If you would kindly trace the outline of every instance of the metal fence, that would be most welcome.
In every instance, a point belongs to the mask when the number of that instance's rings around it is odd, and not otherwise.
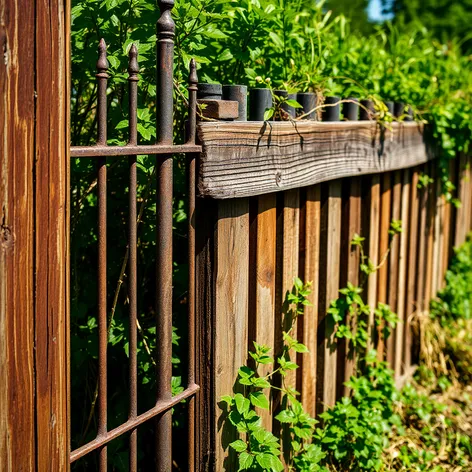
[[[129,471],[136,471],[138,467],[137,449],[138,427],[149,420],[155,421],[155,452],[156,470],[169,472],[172,468],[172,407],[188,398],[188,470],[194,470],[195,426],[195,395],[200,387],[196,384],[195,361],[195,233],[192,216],[195,210],[195,153],[201,152],[201,147],[195,144],[197,76],[195,62],[191,60],[189,73],[188,138],[184,145],[173,145],[173,99],[174,23],[171,16],[173,1],[159,1],[161,15],[158,22],[157,61],[157,141],[155,145],[139,145],[137,136],[138,52],[135,45],[130,48],[128,69],[129,99],[129,131],[128,144],[124,146],[107,146],[107,97],[108,65],[105,40],[100,41],[96,75],[98,86],[97,113],[98,137],[95,145],[86,147],[71,147],[70,157],[96,159],[98,180],[98,347],[98,433],[95,439],[69,453],[71,463],[94,451],[99,452],[99,471],[107,471],[107,445],[113,440],[129,432]],[[108,337],[107,296],[107,160],[125,158],[129,160],[129,204],[128,227],[129,265],[129,412],[127,421],[110,431],[107,426],[107,351]],[[156,203],[156,366],[157,389],[155,406],[138,416],[137,401],[137,299],[138,295],[137,278],[137,155],[156,155],[157,198]],[[171,392],[172,366],[172,280],[173,266],[172,249],[173,227],[173,157],[174,153],[185,153],[187,158],[188,186],[188,248],[189,268],[188,307],[188,372],[186,389],[174,397]]]

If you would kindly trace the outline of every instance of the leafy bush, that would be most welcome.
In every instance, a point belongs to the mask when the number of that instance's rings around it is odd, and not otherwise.
[[[386,363],[378,360],[376,351],[372,351],[365,357],[365,367],[362,375],[353,378],[345,384],[352,389],[352,397],[345,397],[334,406],[319,416],[325,421],[323,427],[317,429],[314,437],[315,443],[320,442],[326,454],[326,461],[331,470],[346,471],[380,471],[383,464],[382,458],[383,452],[388,444],[387,432],[391,429],[392,425],[400,425],[400,418],[394,412],[394,401],[398,399],[398,393],[395,387],[392,371],[388,368]]]
[[[472,242],[469,238],[468,241],[459,248],[455,250],[455,253],[445,277],[446,283],[445,287],[438,293],[437,298],[431,304],[431,316],[440,318],[443,325],[447,325],[449,321],[454,320],[463,319],[467,320],[472,319]]]

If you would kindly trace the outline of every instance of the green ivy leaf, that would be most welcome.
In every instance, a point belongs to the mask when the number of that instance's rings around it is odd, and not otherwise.
[[[247,443],[239,439],[229,444],[230,448],[231,447],[238,452],[242,452],[247,450]]]
[[[233,403],[233,399],[232,397],[228,395],[225,395],[221,397],[221,401],[227,403],[228,406],[231,406]]]
[[[266,121],[270,120],[273,116],[275,112],[274,108],[269,108],[265,110],[264,115],[264,121]]]
[[[290,99],[288,99],[285,103],[289,106],[298,109],[303,108],[303,106],[299,104],[296,100]]]
[[[260,388],[270,388],[271,385],[270,384],[265,378],[252,378],[252,383],[255,387]]]
[[[241,471],[247,470],[252,466],[254,458],[252,455],[246,452],[242,452],[239,456],[239,467],[238,472]]]
[[[237,393],[234,398],[237,410],[240,414],[243,414],[249,410],[250,406],[250,401],[241,394]]]
[[[269,408],[269,402],[266,396],[261,392],[251,392],[250,395],[250,402],[256,407],[257,407],[268,410]]]
[[[277,420],[282,423],[293,423],[296,419],[292,411],[290,410],[282,410],[276,417]]]

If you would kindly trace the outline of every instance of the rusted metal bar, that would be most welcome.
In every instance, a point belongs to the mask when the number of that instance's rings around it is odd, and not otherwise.
[[[156,243],[156,331],[158,351],[157,356],[157,402],[172,400],[171,384],[172,372],[171,356],[172,357],[172,240],[173,214],[172,202],[173,190],[173,169],[172,154],[168,154],[157,160]],[[171,15],[171,11],[174,5],[174,0],[159,0],[159,6],[161,15],[157,23],[157,90],[156,97],[158,107],[156,125],[157,144],[166,145],[171,145],[173,140],[173,74],[175,25]],[[167,410],[156,418],[156,448],[155,452],[156,466],[156,472],[172,472],[172,410]]]
[[[137,200],[137,156],[129,156],[129,234],[128,238],[129,250],[129,370],[129,420],[135,420],[137,416]],[[129,145],[137,145],[137,96],[139,67],[137,60],[138,52],[136,46],[132,44],[129,54],[128,78],[129,86]],[[129,449],[129,471],[137,472],[137,428],[130,432]]]
[[[188,123],[188,133],[187,146],[195,145],[196,133],[196,109],[198,86],[198,80],[196,64],[195,60],[191,59],[190,63],[189,72],[189,88],[188,86],[189,99],[188,114],[189,112]]]
[[[189,79],[189,126],[187,144],[173,146],[173,46],[174,26],[170,13],[174,3],[172,0],[159,1],[161,16],[158,22],[158,76],[157,99],[158,107],[156,144],[140,146],[137,142],[138,53],[135,44],[130,48],[128,70],[129,94],[129,140],[127,146],[107,146],[107,96],[108,64],[104,39],[100,40],[97,67],[98,95],[97,111],[98,133],[96,145],[88,147],[71,147],[71,157],[96,157],[98,170],[98,290],[99,360],[98,387],[98,434],[94,440],[71,453],[69,462],[73,462],[93,451],[99,451],[99,472],[107,471],[107,443],[126,433],[130,432],[129,445],[130,449],[129,470],[133,472],[137,471],[137,427],[150,419],[156,419],[156,470],[170,472],[172,468],[172,407],[189,397],[188,463],[190,472],[195,469],[195,395],[199,388],[195,383],[195,238],[194,217],[196,193],[196,156],[203,148],[195,144],[196,136],[197,75],[195,61],[191,61]],[[106,157],[128,156],[129,162],[129,219],[128,224],[129,270],[129,413],[127,422],[112,430],[107,432],[107,345],[108,341],[106,273],[107,257],[106,246],[107,234],[107,176]],[[137,155],[157,155],[156,236],[156,292],[157,380],[156,405],[142,415],[138,415],[137,404],[137,183]],[[188,372],[187,389],[173,398],[171,389],[172,371],[172,268],[173,179],[172,158],[173,153],[188,153],[189,206],[188,251],[189,259]]]
[[[183,400],[192,397],[199,391],[200,387],[197,385],[193,385],[174,397],[167,401],[158,401],[153,408],[138,416],[133,420],[129,420],[116,428],[109,431],[103,435],[96,436],[97,438],[81,447],[71,452],[70,459],[71,464],[89,453],[103,447],[111,441],[136,428],[146,422],[167,411],[171,411],[172,408]],[[170,450],[166,452],[170,455]]]
[[[187,167],[188,177],[188,265],[189,269],[188,302],[188,371],[187,386],[192,388],[195,384],[195,214],[196,192],[196,170],[195,168],[196,158],[195,154],[189,154]],[[196,113],[196,99],[198,78],[197,74],[195,61],[192,59],[190,63],[189,86],[189,118],[188,123],[189,135],[188,142],[191,143],[195,142]],[[193,396],[188,403],[188,472],[194,472],[195,468],[195,404],[196,400]]]
[[[188,143],[183,145],[134,145],[118,146],[77,146],[71,147],[70,156],[74,158],[91,157],[101,157],[105,156],[110,157],[126,157],[132,155],[158,155],[165,159],[169,153],[198,153],[202,151],[202,146]]]
[[[98,360],[99,364],[98,377],[99,387],[98,436],[107,434],[107,311],[107,226],[106,222],[107,210],[107,177],[106,158],[102,157],[97,161],[98,167],[98,325],[99,347]],[[97,145],[105,145],[107,141],[107,98],[106,93],[108,76],[107,71],[109,66],[106,55],[106,44],[102,38],[99,44],[99,56],[97,64],[98,97],[97,104],[98,135],[97,140]],[[99,472],[107,472],[107,449],[104,445],[99,452]]]

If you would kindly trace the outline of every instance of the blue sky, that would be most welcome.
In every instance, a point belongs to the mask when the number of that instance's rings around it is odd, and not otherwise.
[[[374,21],[380,21],[384,20],[388,18],[388,16],[382,15],[381,8],[381,0],[370,0],[370,3],[368,9],[369,18]]]

